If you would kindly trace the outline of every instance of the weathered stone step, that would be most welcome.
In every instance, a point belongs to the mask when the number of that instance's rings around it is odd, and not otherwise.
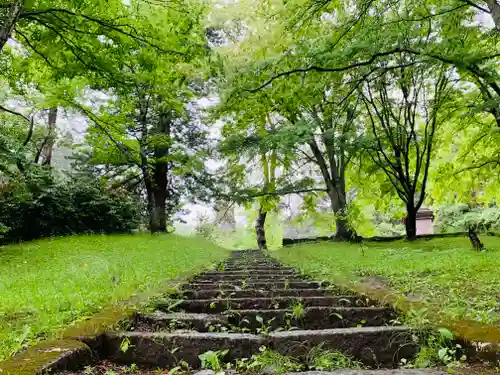
[[[373,370],[351,369],[343,369],[328,371],[304,371],[284,373],[281,375],[446,375],[442,370],[433,369],[429,369],[383,369]],[[207,375],[206,369],[201,371],[193,373],[193,375]],[[232,375],[246,375],[241,373],[231,372]]]
[[[293,270],[280,270],[282,269],[272,270],[248,269],[250,270],[244,270],[222,271],[209,271],[203,272],[198,275],[203,276],[211,277],[226,276],[238,276],[245,277],[253,275],[260,275],[258,276],[265,275],[297,275],[297,272]]]
[[[279,274],[275,275],[269,274],[264,275],[248,275],[244,276],[240,275],[232,276],[234,275],[219,275],[218,277],[201,275],[191,278],[191,282],[243,282],[243,281],[247,283],[252,282],[270,282],[268,281],[277,282],[284,282],[287,280],[291,282],[294,281],[304,281],[306,278],[295,275],[287,275]]]
[[[273,289],[317,289],[323,287],[328,286],[328,283],[320,282],[295,281],[285,282],[277,282],[273,281],[259,280],[259,282],[245,283],[244,284],[240,281],[236,282],[202,283],[192,283],[184,285],[184,289],[192,289],[196,290],[205,289],[217,289],[217,288],[238,290],[245,289],[256,289],[260,288]]]
[[[417,348],[411,339],[411,332],[407,327],[371,327],[280,332],[272,332],[265,336],[261,335],[229,333],[204,333],[194,332],[184,333],[144,332],[122,332],[108,333],[104,336],[102,346],[104,355],[111,359],[124,363],[148,364],[154,366],[166,367],[177,364],[180,360],[184,360],[194,368],[199,367],[200,363],[198,356],[209,350],[229,350],[226,360],[235,360],[241,358],[249,358],[253,354],[257,353],[260,346],[264,345],[281,353],[297,357],[306,356],[312,347],[317,346],[321,344],[323,349],[336,349],[354,357],[369,366],[380,366],[393,367],[403,358],[412,358],[416,353]],[[122,351],[122,343],[128,339],[128,350]]]
[[[272,290],[264,289],[249,289],[248,288],[237,291],[233,289],[214,289],[192,290],[188,290],[184,291],[182,296],[186,299],[201,299],[232,298],[244,298],[253,297],[255,298],[266,297],[270,298],[275,297],[312,297],[329,296],[333,294],[342,295],[346,295],[347,291],[340,289],[276,289]]]
[[[199,313],[181,313],[177,312],[171,313],[167,313],[160,311],[156,311],[154,314],[138,315],[135,319],[135,331],[152,332],[164,330],[174,331],[175,330],[182,329],[195,330],[201,332],[208,332],[210,327],[223,326],[228,326],[229,322],[227,316],[222,315]]]
[[[297,328],[314,330],[321,329],[378,326],[389,325],[396,317],[395,310],[388,308],[374,307],[331,307],[318,306],[304,308],[299,310],[300,317],[291,309],[283,309],[235,310],[227,311],[228,318],[231,325],[246,328],[252,331],[256,331],[257,329],[270,330]]]
[[[253,270],[268,271],[278,271],[282,270],[285,271],[290,270],[295,271],[293,268],[280,266],[276,265],[277,266],[272,266],[266,265],[268,266],[251,267],[253,266],[236,267],[230,266],[232,267],[224,267],[223,270],[218,271],[220,272],[225,271],[229,272],[242,271],[249,271]]]
[[[353,296],[317,296],[315,297],[260,297],[238,298],[203,299],[185,300],[176,306],[176,310],[182,310],[195,313],[214,313],[237,309],[241,310],[245,309],[285,309],[300,303],[305,307],[314,306],[354,306],[361,307],[374,306],[379,305],[370,299]],[[169,301],[165,303],[157,303],[157,307],[161,310],[166,308],[173,303]]]
[[[289,373],[285,373],[281,375],[443,375],[447,374],[441,370],[433,369],[395,369],[373,370],[347,369],[341,369],[343,370],[325,371],[308,371]]]
[[[283,265],[281,263],[271,260],[267,259],[258,260],[256,259],[254,260],[243,261],[239,260],[232,260],[224,262],[221,264],[225,267],[239,267],[246,268],[253,267],[257,268],[266,267],[274,267],[283,268]]]

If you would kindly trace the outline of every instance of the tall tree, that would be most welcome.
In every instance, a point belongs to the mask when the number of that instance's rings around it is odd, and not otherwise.
[[[371,159],[384,173],[393,186],[406,208],[406,218],[405,223],[407,240],[416,239],[416,214],[424,201],[431,162],[439,126],[447,117],[445,106],[449,98],[450,71],[444,66],[438,67],[431,65],[403,66],[415,60],[402,56],[400,63],[401,67],[367,82],[360,91],[360,95],[365,105],[369,136],[366,150]],[[438,70],[438,74],[432,74],[432,70]]]

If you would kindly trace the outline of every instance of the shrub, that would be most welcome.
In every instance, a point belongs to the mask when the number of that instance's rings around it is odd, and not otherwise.
[[[456,205],[439,207],[435,224],[438,232],[459,232],[466,231],[470,228],[479,232],[496,231],[500,230],[500,207],[494,206],[484,208],[484,207],[475,208],[471,209],[467,204],[456,204]]]
[[[0,186],[0,238],[3,243],[35,239],[35,238],[83,233],[122,233],[129,232],[138,227],[139,221],[139,211],[137,202],[127,194],[119,191],[108,191],[99,181],[88,179],[82,179],[55,177],[51,170],[35,169],[22,176],[17,176]]]

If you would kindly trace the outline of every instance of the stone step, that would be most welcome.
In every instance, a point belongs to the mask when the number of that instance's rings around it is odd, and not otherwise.
[[[279,329],[288,330],[292,328],[309,329],[314,330],[325,329],[392,325],[392,321],[397,318],[394,309],[379,307],[332,307],[316,306],[301,309],[298,314],[291,309],[278,309],[232,310],[225,313],[228,317],[230,325],[248,329],[253,332],[259,330],[277,330]]]
[[[182,310],[195,313],[214,313],[237,309],[241,310],[244,309],[285,309],[300,303],[305,307],[314,306],[343,306],[362,307],[375,306],[380,305],[374,301],[367,298],[362,298],[354,296],[317,296],[315,297],[271,297],[273,298],[265,297],[236,298],[204,299],[185,300],[176,306],[176,310]],[[172,305],[172,301],[167,301],[157,303],[157,308],[161,310],[168,309]]]
[[[281,375],[444,375],[447,373],[442,370],[434,369],[395,369],[371,370],[349,369],[340,369],[342,370],[326,371],[304,371],[300,372],[286,373]]]
[[[424,368],[426,369],[382,369],[374,370],[352,369],[343,369],[328,371],[303,371],[284,373],[280,375],[447,375],[443,370]],[[202,370],[193,373],[193,375],[216,375],[215,371],[209,370]],[[243,373],[231,372],[231,375],[246,375]],[[481,375],[487,375],[486,373]]]
[[[203,276],[211,277],[228,276],[239,276],[244,277],[256,275],[260,276],[263,275],[297,275],[297,272],[293,270],[281,270],[283,269],[271,270],[250,269],[248,270],[221,271],[209,271],[203,272],[198,275]]]
[[[201,283],[192,283],[184,285],[184,289],[192,289],[196,290],[205,289],[217,289],[217,288],[238,290],[245,289],[252,289],[265,288],[270,290],[273,289],[318,289],[322,287],[328,286],[328,283],[320,282],[296,281],[285,282],[277,281],[278,282],[272,281],[261,280],[258,282],[247,283],[237,282]]]
[[[173,313],[167,313],[160,311],[156,311],[154,314],[138,315],[134,321],[134,331],[150,332],[163,331],[165,330],[172,331],[181,329],[194,330],[201,332],[208,332],[209,328],[212,327],[222,326],[227,327],[229,324],[227,316],[222,315],[199,313],[181,313],[177,312]]]
[[[446,373],[441,370],[433,369],[383,369],[373,370],[351,369],[338,369],[340,370],[324,371],[303,371],[284,373],[281,375],[445,375]],[[202,370],[193,373],[193,375],[216,375],[215,371],[209,370]],[[246,375],[243,373],[231,372],[231,375]]]
[[[275,297],[310,297],[331,296],[332,294],[345,295],[347,292],[341,289],[276,289],[272,290],[264,289],[245,289],[237,291],[233,289],[205,289],[201,290],[185,290],[182,296],[186,299],[202,299],[233,298],[244,298],[253,297],[255,298],[266,297],[270,298]]]
[[[242,267],[247,268],[250,266],[256,266],[256,268],[264,267],[266,266],[279,267],[283,267],[283,265],[276,261],[275,261],[268,259],[255,259],[251,260],[245,260],[247,261],[239,260],[230,260],[220,263],[225,266]]]
[[[287,280],[291,282],[294,281],[303,281],[308,279],[297,275],[286,275],[280,274],[274,275],[270,274],[260,275],[253,274],[244,276],[240,275],[230,275],[208,276],[202,275],[196,276],[190,279],[193,282],[210,282],[214,283],[219,282],[244,282],[248,283],[255,282],[284,282]]]
[[[271,266],[267,265],[267,266],[252,267],[247,266],[243,267],[233,267],[235,266],[224,267],[222,271],[218,271],[220,272],[224,271],[225,272],[248,272],[253,270],[266,271],[295,271],[293,268],[280,266],[274,265],[276,266]]]
[[[411,332],[407,327],[371,327],[336,329],[278,332],[272,332],[266,335],[243,334],[233,333],[202,333],[198,332],[176,333],[152,332],[112,332],[104,335],[102,344],[103,354],[109,358],[122,363],[132,363],[163,367],[175,365],[182,359],[194,368],[198,368],[200,364],[199,355],[210,350],[229,350],[225,360],[232,361],[242,358],[250,358],[252,354],[256,354],[262,345],[284,354],[300,358],[305,357],[312,348],[319,345],[325,350],[334,349],[352,356],[366,365],[376,367],[380,366],[393,367],[398,364],[401,358],[412,358],[416,353],[417,347],[411,339]],[[128,341],[128,348],[125,352],[121,350],[124,341]]]

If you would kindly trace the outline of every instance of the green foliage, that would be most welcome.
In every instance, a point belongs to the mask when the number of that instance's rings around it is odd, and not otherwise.
[[[333,350],[324,350],[320,344],[319,346],[315,347],[308,352],[306,359],[306,364],[309,370],[316,371],[330,371],[338,369],[344,369],[348,368],[357,369],[361,369],[365,366],[360,362],[341,352]]]
[[[52,169],[32,168],[24,175],[17,176],[2,185],[0,193],[0,223],[2,223],[2,242],[23,241],[43,237],[83,233],[127,233],[138,227],[140,217],[137,202],[131,197],[119,191],[108,191],[105,186],[97,184],[91,180],[64,178],[55,176]]]
[[[224,350],[212,351],[208,351],[203,353],[198,356],[201,361],[201,365],[202,369],[207,369],[214,370],[218,374],[224,374],[223,369],[224,358],[230,350],[226,349]]]
[[[75,321],[89,316],[138,292],[152,290],[160,286],[163,282],[188,271],[196,271],[228,256],[228,251],[199,238],[190,238],[173,235],[163,236],[138,235],[100,235],[78,236],[42,240],[2,247],[0,251],[0,271],[2,278],[3,291],[0,295],[2,310],[0,314],[0,360],[4,359],[22,347],[52,336],[58,331]]]
[[[237,371],[254,373],[257,372],[281,374],[287,372],[301,371],[302,367],[298,360],[289,356],[284,355],[269,349],[264,346],[259,348],[259,353],[254,355],[249,359],[237,360],[236,367]]]
[[[360,369],[364,368],[363,364],[340,352],[332,350],[324,350],[321,345],[313,348],[308,352],[303,361],[301,359],[287,356],[263,346],[259,348],[259,353],[254,355],[250,358],[246,358],[238,360],[235,367],[238,372],[249,373],[269,373],[282,374],[287,372],[308,371],[330,371],[338,369]]]
[[[435,224],[438,231],[443,232],[462,232],[467,231],[469,227],[478,232],[484,233],[491,231],[496,231],[500,230],[500,210],[497,206],[487,207],[486,208],[480,207],[472,208],[465,204],[454,204],[456,205],[442,206],[438,209]]]
[[[444,328],[440,328],[435,332],[428,334],[421,334],[414,337],[419,345],[419,351],[414,359],[410,361],[404,359],[401,364],[402,364],[404,368],[428,368],[440,366],[445,366],[452,371],[452,368],[459,367],[461,362],[464,362],[467,358],[465,354],[464,355],[465,350],[461,345],[453,342],[454,336],[450,331]]]

